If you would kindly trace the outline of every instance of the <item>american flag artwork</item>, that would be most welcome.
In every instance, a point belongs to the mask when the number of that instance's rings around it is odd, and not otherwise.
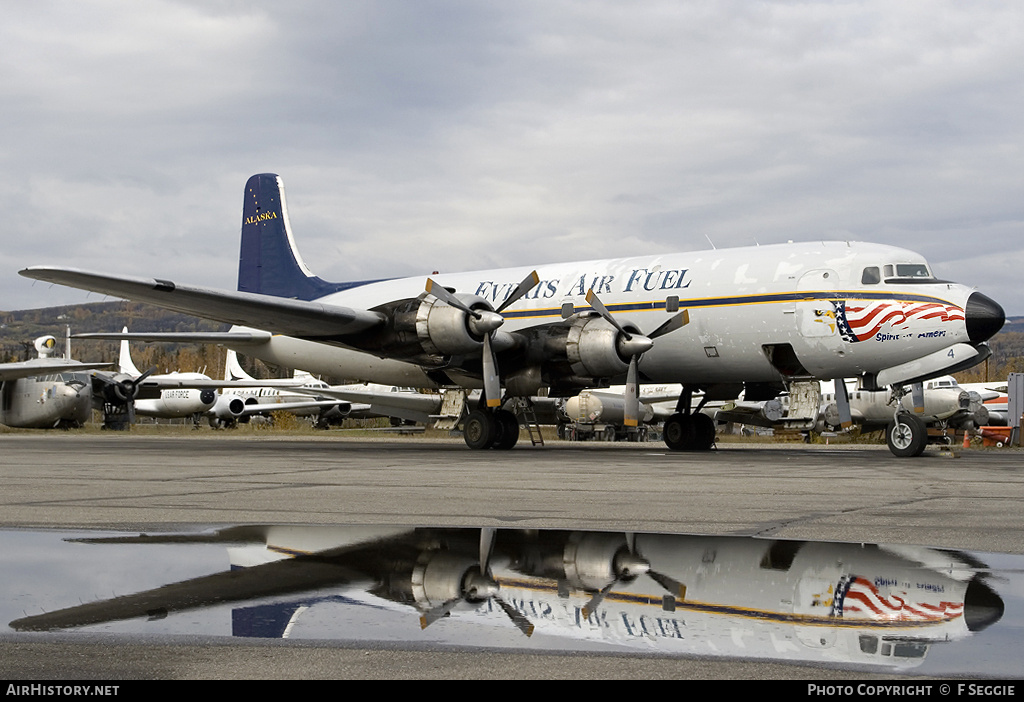
[[[848,577],[840,582],[833,612],[833,616],[848,618],[865,618],[876,621],[933,622],[944,621],[961,617],[964,610],[964,602],[940,601],[933,603],[927,603],[906,592],[886,596],[870,581],[862,577]]]
[[[890,300],[832,300],[839,333],[844,340],[853,343],[867,340],[872,338],[888,325],[890,329],[899,330],[915,323],[965,321],[964,311],[956,306],[934,302],[906,302]]]

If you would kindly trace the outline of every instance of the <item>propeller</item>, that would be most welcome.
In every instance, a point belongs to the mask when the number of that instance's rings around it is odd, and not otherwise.
[[[479,602],[490,599],[496,603],[517,628],[528,637],[532,635],[535,627],[526,617],[500,597],[500,584],[494,579],[490,569],[490,562],[496,529],[486,527],[481,529],[478,568],[470,569],[464,577],[459,597],[453,598],[422,614],[420,620],[421,628],[424,629],[434,622],[449,615],[454,608],[462,601]]]
[[[682,310],[649,334],[632,333],[623,328],[614,318],[592,289],[587,291],[586,300],[600,315],[620,333],[617,349],[621,356],[630,356],[625,393],[624,425],[635,428],[638,424],[639,402],[638,362],[641,355],[653,347],[655,339],[677,330],[689,323],[688,310]]]
[[[474,309],[466,305],[449,290],[428,278],[425,291],[447,304],[466,313],[470,330],[475,334],[483,337],[482,362],[485,400],[488,407],[499,407],[501,403],[500,373],[493,347],[493,334],[505,322],[501,313],[521,298],[540,282],[539,276],[535,270],[525,277],[496,310]]]
[[[914,408],[914,412],[917,414],[924,414],[924,390],[922,382],[912,383],[911,390]]]
[[[135,418],[134,400],[144,380],[155,372],[158,369],[154,366],[141,375],[137,378],[126,378],[112,383],[110,390],[110,396],[124,404],[127,410],[129,424],[134,424]]]
[[[670,596],[671,608],[674,609],[675,598],[684,599],[686,587],[679,581],[664,574],[652,570],[650,562],[636,551],[635,534],[627,533],[626,538],[627,544],[626,548],[618,552],[613,560],[614,579],[598,592],[594,594],[581,611],[583,617],[588,618],[596,609],[610,591],[621,582],[646,574],[668,592]]]

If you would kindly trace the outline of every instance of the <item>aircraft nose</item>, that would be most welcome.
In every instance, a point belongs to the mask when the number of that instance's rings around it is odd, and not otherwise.
[[[975,292],[970,295],[966,307],[965,316],[968,335],[972,342],[978,343],[988,340],[1000,330],[1005,322],[1005,313],[1002,307],[992,299],[981,293]]]
[[[1004,603],[1001,597],[989,586],[977,576],[968,583],[965,596],[963,616],[969,631],[978,632],[999,621],[1004,614]]]

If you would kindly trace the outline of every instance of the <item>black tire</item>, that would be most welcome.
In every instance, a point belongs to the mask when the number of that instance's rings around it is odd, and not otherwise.
[[[504,410],[498,410],[494,412],[494,419],[497,426],[497,436],[493,439],[492,447],[501,450],[508,450],[514,447],[519,440],[520,432],[520,427],[516,415],[511,412]]]
[[[473,410],[467,417],[463,425],[463,433],[465,442],[470,449],[477,450],[486,449],[491,447],[498,435],[497,423],[492,413],[481,410]]]
[[[900,413],[894,420],[890,422],[886,430],[886,439],[888,447],[893,455],[899,457],[914,457],[922,455],[927,443],[927,429],[924,421],[915,415],[907,413]]]
[[[716,426],[714,420],[708,416],[699,412],[691,416],[694,429],[694,450],[703,451],[710,450],[714,443],[716,435]]]
[[[691,416],[677,413],[669,417],[664,424],[663,433],[663,438],[669,449],[677,451],[687,451],[693,449],[696,434],[693,421]]]

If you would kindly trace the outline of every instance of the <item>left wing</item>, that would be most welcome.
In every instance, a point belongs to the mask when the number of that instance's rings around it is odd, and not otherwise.
[[[235,292],[195,286],[179,285],[169,280],[106,275],[77,269],[39,266],[23,269],[18,273],[25,277],[153,304],[167,309],[227,323],[258,328],[307,339],[353,334],[384,325],[387,317],[378,312],[242,292]]]

